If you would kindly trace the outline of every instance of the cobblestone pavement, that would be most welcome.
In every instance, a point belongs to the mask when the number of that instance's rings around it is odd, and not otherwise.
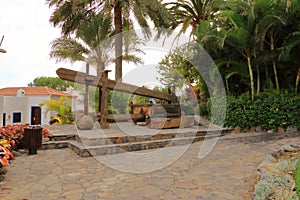
[[[92,157],[86,158],[82,158],[78,156],[69,149],[49,150],[39,150],[37,155],[24,155],[16,158],[8,168],[6,179],[0,187],[0,199],[4,199],[19,200],[19,199],[38,200],[44,199],[48,200],[71,199],[69,200],[84,199],[90,200],[99,199],[141,199],[145,200],[150,199],[171,199],[228,200],[251,199],[251,192],[256,179],[257,167],[264,157],[265,153],[269,151],[274,147],[295,142],[300,140],[300,134],[293,134],[288,137],[278,134],[246,133],[248,134],[232,134],[222,137],[210,154],[203,159],[198,159],[198,153],[203,142],[199,142],[192,144],[182,157],[169,166],[157,171],[147,173],[139,174],[126,173],[114,170],[102,164]]]

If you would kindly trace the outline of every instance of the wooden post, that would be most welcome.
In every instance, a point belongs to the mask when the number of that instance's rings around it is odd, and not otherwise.
[[[98,108],[98,112],[101,112],[101,104],[102,92],[102,88],[100,87],[98,87],[99,89],[98,102],[99,100]]]
[[[168,93],[170,96],[172,93],[171,88],[169,84],[167,87]],[[172,101],[168,101],[168,104],[172,104]]]
[[[105,128],[103,129],[109,128],[109,124],[107,122],[107,93],[108,87],[107,89],[108,77],[108,72],[112,71],[110,70],[105,70],[102,76],[103,78],[103,84],[101,88],[101,100],[100,109],[101,113],[100,118],[100,124],[101,128]]]
[[[100,114],[101,112],[101,101],[102,91],[102,87],[101,86],[97,86],[98,90],[99,90],[98,99],[98,110],[97,110]],[[103,71],[99,72],[101,73],[97,72],[97,77],[99,80],[100,82],[100,80],[103,75]]]
[[[168,88],[168,94],[172,96],[175,96],[175,85],[174,84],[173,84],[170,86],[169,84],[167,90]],[[171,101],[169,99],[168,104],[175,104],[176,102],[176,97],[175,100]]]

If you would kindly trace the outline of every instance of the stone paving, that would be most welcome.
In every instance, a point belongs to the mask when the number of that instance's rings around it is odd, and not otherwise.
[[[182,157],[163,169],[147,173],[126,173],[115,170],[104,165],[93,157],[82,158],[73,153],[70,149],[39,150],[37,155],[24,155],[16,158],[9,167],[6,179],[0,187],[0,199],[18,200],[23,199],[34,200],[85,199],[89,200],[100,199],[141,199],[145,200],[149,199],[167,199],[228,200],[251,199],[253,187],[257,178],[257,167],[263,159],[265,154],[273,148],[285,144],[300,141],[300,133],[292,134],[250,133],[242,133],[240,134],[231,134],[220,138],[217,144],[209,154],[203,159],[198,158],[198,153],[203,141],[192,144]]]

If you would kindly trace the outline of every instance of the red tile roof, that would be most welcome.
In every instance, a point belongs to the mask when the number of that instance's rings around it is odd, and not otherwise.
[[[20,89],[24,90],[25,94],[25,96],[63,96],[72,97],[72,95],[68,94],[68,93],[56,90],[48,87],[42,86],[40,87],[12,87],[4,88],[0,89],[0,95],[7,96],[16,96],[18,91]]]

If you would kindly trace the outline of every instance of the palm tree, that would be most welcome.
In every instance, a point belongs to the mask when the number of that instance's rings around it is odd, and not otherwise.
[[[279,92],[280,87],[277,70],[278,50],[282,45],[282,39],[287,21],[285,15],[286,10],[285,8],[286,2],[281,0],[277,1],[264,0],[259,2],[259,4],[253,6],[257,6],[255,10],[260,13],[258,13],[260,20],[258,24],[258,42],[260,46],[259,51],[266,56],[266,50],[269,55],[271,55],[271,63],[273,71],[275,82],[277,92]]]
[[[101,0],[100,1],[92,0],[88,1],[84,0],[73,1],[61,0],[47,0],[48,5],[51,7],[56,7],[49,21],[55,26],[61,27],[63,35],[68,35],[76,30],[85,19],[89,16],[91,12],[102,13],[111,18],[114,24],[114,31],[115,39],[114,43],[115,51],[115,69],[116,67],[115,76],[116,80],[121,80],[122,76],[122,63],[123,41],[122,35],[123,29],[123,23],[128,22],[132,23],[129,17],[133,14],[135,19],[142,28],[146,28],[144,31],[145,35],[149,36],[150,32],[146,29],[150,27],[147,21],[147,16],[153,21],[155,26],[164,28],[168,27],[172,19],[171,15],[170,15],[162,4],[160,0],[150,0],[146,1],[140,0],[129,0],[125,1],[117,0],[113,1]]]
[[[110,26],[111,22],[109,18],[104,17],[104,14],[91,14],[89,17],[90,20],[82,22],[77,29],[76,33],[76,37],[65,36],[55,39],[52,43],[52,49],[50,53],[51,57],[56,59],[56,61],[62,61],[67,60],[71,62],[82,61],[87,62],[87,67],[86,72],[88,73],[89,69],[89,65],[95,68],[97,72],[97,76],[100,78],[103,71],[108,65],[114,62],[114,58],[111,56],[113,53],[113,42],[110,36],[113,31]],[[125,45],[126,53],[122,56],[126,61],[131,62],[142,64],[143,63],[141,59],[131,53],[136,52],[144,53],[139,50],[137,46],[143,43],[137,36],[133,34],[129,34],[130,36],[125,37]],[[86,85],[85,100],[85,106],[84,113],[87,114],[88,102],[88,85]],[[101,92],[98,93],[101,95]]]
[[[191,30],[190,35],[190,37],[192,37],[196,34],[196,30],[199,25],[204,22],[212,22],[215,14],[217,10],[215,6],[213,5],[216,5],[217,0],[179,0],[175,2],[165,3],[165,4],[168,8],[171,14],[174,16],[175,20],[171,27],[174,29],[181,26],[178,36],[185,33],[186,33],[190,27]]]
[[[115,61],[114,60],[111,55],[113,52],[113,41],[110,36],[112,35],[113,31],[110,26],[111,22],[111,19],[104,16],[104,14],[92,14],[87,21],[82,22],[78,28],[77,28],[75,37],[67,36],[63,36],[54,40],[52,43],[52,49],[50,53],[50,58],[55,58],[58,62],[66,60],[72,62],[80,61],[84,61],[88,62],[91,66],[95,67],[98,75],[110,64]],[[133,54],[135,52],[144,53],[138,49],[138,46],[143,44],[143,41],[133,34],[128,34],[124,39],[125,50],[124,55],[120,56],[125,60],[129,62],[133,62],[136,64],[141,64],[143,63],[141,59]]]
[[[254,86],[253,64],[252,61],[255,50],[254,42],[255,32],[255,16],[251,14],[250,10],[248,6],[245,2],[239,2],[244,5],[244,10],[239,13],[233,10],[223,11],[223,15],[227,18],[228,24],[228,29],[224,33],[224,41],[225,41],[224,45],[228,45],[232,47],[238,51],[247,61],[248,70],[250,79],[251,95],[253,101],[255,93]],[[244,12],[248,12],[245,16]]]
[[[77,30],[75,37],[67,36],[63,36],[54,40],[52,44],[50,55],[51,58],[55,58],[57,62],[64,61],[66,60],[71,62],[82,61],[87,61],[91,64],[97,68],[97,73],[104,69],[105,64],[109,59],[105,57],[106,55],[105,48],[100,48],[99,44],[109,38],[109,36],[112,32],[110,25],[110,18],[105,18],[103,14],[97,15],[94,14],[90,16],[90,20],[83,22]],[[107,48],[107,52],[110,48]]]
[[[299,92],[298,91],[299,86],[300,82],[300,68],[298,60],[299,59],[300,41],[300,22],[299,24],[300,16],[300,2],[295,0],[296,1],[287,1],[286,4],[285,10],[287,21],[284,31],[284,41],[280,49],[279,60],[282,61],[296,61],[294,62],[289,62],[291,66],[296,66],[295,70],[294,70],[296,75],[295,84],[295,93]]]

